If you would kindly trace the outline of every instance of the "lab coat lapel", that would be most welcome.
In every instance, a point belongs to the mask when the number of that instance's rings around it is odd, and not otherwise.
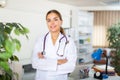
[[[46,56],[53,58],[55,58],[56,54],[55,47],[52,42],[51,35],[49,32],[47,39],[46,37]]]
[[[60,43],[59,40],[64,36],[60,33],[56,42],[54,46],[52,42],[51,34],[49,33],[47,38],[46,39],[46,47],[45,45],[46,49],[46,56],[48,56],[54,58],[52,57],[57,58],[58,57],[57,54],[62,55],[63,54],[64,42],[65,44],[64,37],[61,41]],[[59,46],[59,50],[58,48]]]

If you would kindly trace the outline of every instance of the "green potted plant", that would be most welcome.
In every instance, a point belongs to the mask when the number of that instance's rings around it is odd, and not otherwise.
[[[14,73],[13,72],[11,68],[10,67],[9,62],[16,61],[18,61],[19,60],[17,56],[14,55],[15,50],[16,51],[20,51],[21,45],[21,44],[18,38],[15,37],[21,35],[27,36],[25,37],[28,39],[27,33],[28,35],[29,31],[29,30],[21,25],[20,23],[6,23],[0,22],[0,80],[13,80]]]
[[[107,39],[109,42],[109,47],[113,49],[115,51],[112,51],[111,58],[112,59],[111,62],[112,66],[114,66],[116,73],[120,74],[120,22],[116,23],[118,24],[113,24],[109,29],[108,27],[107,34],[108,32],[107,36],[108,38]]]

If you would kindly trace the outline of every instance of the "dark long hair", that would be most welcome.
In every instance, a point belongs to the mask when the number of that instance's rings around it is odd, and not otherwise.
[[[47,18],[47,16],[51,13],[56,13],[54,14],[58,15],[59,19],[62,21],[63,21],[62,17],[60,13],[61,12],[59,12],[56,10],[52,10],[48,11],[46,15],[46,20]],[[60,32],[65,35],[64,29],[61,27],[60,28]]]

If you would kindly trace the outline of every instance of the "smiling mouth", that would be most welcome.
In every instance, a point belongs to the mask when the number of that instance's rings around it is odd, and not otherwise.
[[[52,29],[56,27],[55,24],[54,26],[50,26],[51,29],[52,27]]]

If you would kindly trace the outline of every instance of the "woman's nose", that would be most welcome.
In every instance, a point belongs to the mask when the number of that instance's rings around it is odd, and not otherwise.
[[[52,24],[54,24],[56,22],[52,20],[51,23]]]

